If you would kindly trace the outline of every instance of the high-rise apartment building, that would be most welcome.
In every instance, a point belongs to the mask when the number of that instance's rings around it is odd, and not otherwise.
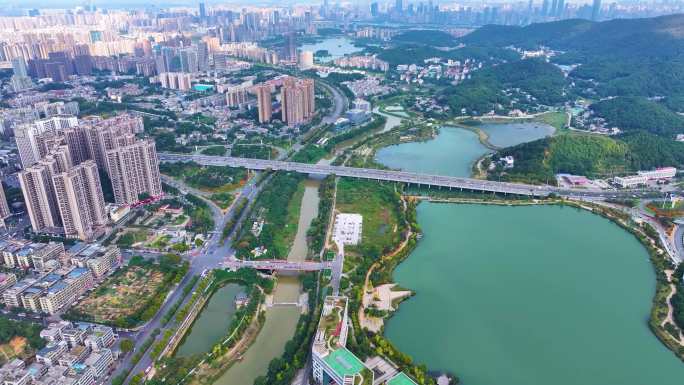
[[[313,79],[298,79],[290,77],[284,81],[281,91],[282,117],[284,122],[291,126],[302,124],[312,117],[315,112],[315,108],[314,83]]]
[[[255,87],[255,91],[257,95],[259,123],[266,123],[271,120],[272,112],[271,90],[271,86],[267,84],[260,84]]]
[[[78,119],[74,116],[61,115],[35,121],[34,123],[21,125],[15,128],[15,138],[22,166],[25,168],[34,164],[50,152],[61,143],[61,138],[59,134],[65,129],[78,125]]]
[[[4,219],[10,216],[11,214],[4,190],[4,188],[0,182],[0,227],[5,227],[5,224]]]
[[[162,194],[158,160],[154,140],[136,140],[130,134],[126,139],[127,143],[106,152],[107,168],[112,184],[116,204],[129,204],[137,202],[141,194],[147,193],[151,196],[158,196]]]
[[[53,176],[53,182],[56,197],[66,238],[76,238],[84,240],[91,240],[96,234],[96,229],[106,224],[107,220],[103,195],[96,163],[92,160],[88,160],[78,165],[73,167],[66,171]]]

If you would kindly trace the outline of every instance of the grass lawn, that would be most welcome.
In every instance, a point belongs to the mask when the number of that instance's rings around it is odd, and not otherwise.
[[[288,204],[287,209],[286,223],[284,228],[280,231],[277,231],[274,237],[274,245],[281,250],[289,250],[291,247],[297,231],[303,196],[305,188],[304,179],[298,184],[296,192],[292,196]]]
[[[159,250],[166,248],[171,237],[167,235],[162,235],[153,240],[148,246]]]
[[[231,193],[227,192],[221,192],[219,193],[215,193],[210,196],[210,200],[217,204],[221,209],[227,209],[233,201],[235,196]]]
[[[116,244],[117,246],[126,248],[130,247],[134,244],[143,241],[147,239],[147,230],[128,230],[117,239]]]
[[[160,172],[176,179],[181,180],[190,186],[204,191],[216,193],[227,192],[234,190],[243,184],[246,180],[248,176],[247,170],[243,168],[237,168],[213,166],[204,166],[191,162],[186,163],[180,162],[178,163],[164,163],[160,164]]]
[[[538,116],[536,119],[544,123],[551,125],[559,131],[564,129],[566,125],[567,121],[567,114],[564,112],[548,112]]]
[[[357,249],[364,253],[389,251],[396,244],[400,241],[399,220],[396,204],[396,197],[393,185],[388,183],[378,183],[374,181],[356,180],[341,178],[338,184],[336,210],[342,213],[360,213],[363,217],[362,243],[356,247],[349,247],[350,251]]]

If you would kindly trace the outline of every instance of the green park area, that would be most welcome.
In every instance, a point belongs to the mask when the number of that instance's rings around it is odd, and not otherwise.
[[[31,357],[37,349],[42,348],[46,342],[39,335],[42,328],[39,324],[25,321],[18,321],[0,316],[0,365],[1,365],[15,358],[24,359]]]
[[[242,168],[237,168],[213,166],[203,166],[193,162],[180,162],[178,163],[164,163],[160,164],[160,169],[161,173],[172,177],[181,181],[194,188],[209,192],[215,192],[215,193],[232,191],[238,187],[246,180],[248,174],[246,169]]]
[[[243,229],[241,235],[234,243],[237,255],[244,258],[251,257],[250,251],[259,246],[265,247],[268,251],[263,257],[276,258],[286,258],[297,231],[301,203],[304,191],[304,179],[301,175],[294,173],[279,173],[274,176],[269,184],[265,186],[256,203],[252,212],[252,219],[265,221],[263,228],[259,236],[254,235],[246,225]]]
[[[400,240],[400,220],[399,193],[395,192],[393,184],[386,183],[382,184],[373,181],[357,180],[343,178],[338,182],[336,210],[342,213],[357,213],[363,215],[363,230],[361,243],[356,247],[344,248],[347,250],[376,258],[382,254],[391,250]]]

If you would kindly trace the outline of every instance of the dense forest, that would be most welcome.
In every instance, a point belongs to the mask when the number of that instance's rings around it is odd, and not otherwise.
[[[45,346],[46,341],[41,338],[39,334],[42,329],[41,325],[35,323],[23,321],[17,321],[9,319],[5,317],[0,317],[0,345],[8,343],[11,340],[16,337],[22,337],[26,338],[29,345],[35,349],[39,349]]]
[[[486,63],[496,63],[506,61],[516,60],[520,57],[517,53],[509,49],[494,47],[482,47],[478,46],[466,47],[445,51],[428,45],[401,43],[390,48],[372,47],[366,47],[365,51],[370,54],[378,54],[378,58],[387,61],[391,67],[395,67],[400,64],[411,64],[424,65],[424,60],[435,57],[440,57],[444,59],[461,60],[469,59],[479,61]]]
[[[596,135],[562,135],[541,139],[504,149],[495,154],[494,159],[510,155],[515,158],[515,166],[511,169],[493,173],[490,177],[495,179],[510,180],[535,183],[553,183],[557,173],[566,173],[596,177],[603,177],[666,166],[684,166],[684,143],[672,141],[644,131],[633,131],[615,138]]]
[[[638,130],[645,130],[660,135],[673,138],[675,134],[684,133],[684,118],[666,107],[662,104],[642,97],[619,97],[601,101],[591,105],[591,109],[600,116],[606,119],[607,123],[612,126],[616,126],[625,131]]]
[[[443,96],[453,111],[459,113],[463,108],[468,113],[485,113],[491,110],[498,110],[497,105],[501,104],[505,110],[509,107],[517,107],[512,102],[515,97],[519,98],[517,104],[521,106],[528,101],[526,97],[528,94],[537,103],[552,105],[563,102],[567,99],[566,92],[566,80],[559,68],[554,65],[541,60],[529,59],[505,63],[475,72],[471,78],[457,86],[447,88]],[[509,93],[503,92],[510,89]]]
[[[575,79],[591,79],[598,83],[594,90],[600,96],[668,96],[679,95],[684,85],[684,77],[680,76],[684,69],[684,15],[670,15],[655,18],[635,19],[618,19],[601,22],[593,22],[585,20],[565,20],[556,22],[532,24],[524,27],[487,25],[458,40],[467,45],[500,47],[515,46],[520,48],[533,49],[541,45],[565,52],[553,59],[558,63],[567,64],[582,64],[569,74]]]

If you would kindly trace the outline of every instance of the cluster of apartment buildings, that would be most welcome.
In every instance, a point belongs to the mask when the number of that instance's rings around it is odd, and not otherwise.
[[[118,337],[111,328],[106,326],[81,323],[75,324],[65,321],[51,324],[45,329],[40,332],[40,336],[47,341],[47,345],[36,353],[35,358],[28,362],[18,359],[13,359],[0,368],[0,383],[7,385],[92,385],[104,382],[114,367],[116,356],[112,349]]]
[[[187,73],[179,72],[163,72],[158,75],[157,79],[163,89],[164,88],[178,90],[183,91],[187,91],[191,89],[192,81],[191,74]]]
[[[345,347],[348,334],[348,298],[343,296],[327,296],[324,301],[322,312],[312,347],[312,373],[316,384],[328,385],[417,385],[412,379],[389,362],[380,357],[374,357],[364,362]]]
[[[18,280],[15,273],[0,273],[0,302],[9,308],[21,308],[36,313],[55,314],[65,309],[88,290],[116,269],[121,263],[121,255],[119,249],[113,246],[105,247],[99,244],[79,244],[66,251],[62,243],[33,243],[17,240],[0,241],[0,253],[4,267],[10,270],[15,269],[26,275]]]
[[[80,120],[74,115],[58,115],[23,124],[15,128],[15,138],[23,170],[17,174],[34,232],[60,233],[69,238],[89,240],[100,234],[108,221],[99,173],[106,172],[111,181],[116,205],[132,204],[138,201],[140,195],[145,193],[151,196],[162,195],[161,182],[154,140],[137,138],[136,134],[143,131],[142,118],[125,114],[107,119],[92,117]]]
[[[385,61],[381,60],[374,56],[346,56],[334,60],[335,65],[343,68],[347,67],[368,69],[372,70],[385,72],[390,69],[389,63]]]
[[[280,80],[282,85],[281,87],[280,98],[282,121],[289,126],[296,126],[304,123],[310,120],[315,114],[315,102],[314,79],[301,79],[288,76]],[[254,91],[257,96],[259,123],[265,123],[270,122],[272,118],[273,107],[272,94],[275,90],[277,83],[273,82],[265,82],[255,86]]]
[[[638,171],[636,175],[633,175],[621,177],[614,177],[613,182],[620,187],[624,188],[628,188],[646,184],[650,181],[656,181],[669,180],[675,177],[677,173],[677,169],[674,167],[664,167],[662,168],[658,168],[654,170],[644,171]]]

